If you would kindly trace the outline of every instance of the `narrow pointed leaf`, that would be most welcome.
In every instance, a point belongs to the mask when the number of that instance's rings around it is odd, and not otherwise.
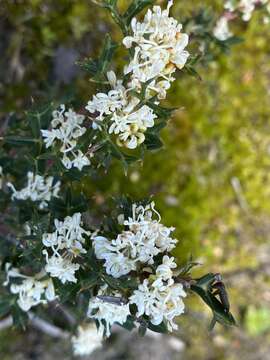
[[[127,10],[124,15],[124,17],[128,25],[129,25],[133,17],[137,15],[140,12],[146,7],[153,4],[154,0],[134,0]]]

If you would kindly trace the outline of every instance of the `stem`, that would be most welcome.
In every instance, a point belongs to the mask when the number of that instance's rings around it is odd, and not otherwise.
[[[96,0],[89,0],[94,4],[103,7],[109,10],[111,14],[111,16],[114,21],[121,29],[125,37],[128,33],[128,27],[124,21],[122,20],[122,16],[119,12],[117,6],[118,5],[111,5],[106,2],[106,0],[101,3]]]
[[[28,314],[32,326],[49,336],[56,338],[66,339],[70,337],[70,335],[68,332],[64,331],[60,328],[40,318],[30,311]],[[13,324],[13,319],[11,315],[0,321],[0,331],[2,331],[12,326]]]
[[[127,36],[128,32],[128,28],[125,23],[122,19],[122,17],[117,8],[118,7],[111,7],[111,5],[108,9],[112,12],[111,13],[112,18],[115,22],[121,29],[123,33],[124,36]]]
[[[69,338],[70,334],[68,332],[64,331],[58,327],[40,318],[33,313],[31,312],[29,312],[29,318],[33,327],[34,327],[46,334],[52,337],[65,339]]]
[[[0,331],[4,330],[12,326],[13,325],[13,321],[12,316],[9,316],[4,319],[0,321]]]

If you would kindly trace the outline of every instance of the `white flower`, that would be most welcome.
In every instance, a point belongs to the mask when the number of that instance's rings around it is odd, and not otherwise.
[[[53,118],[51,122],[52,130],[41,130],[41,132],[47,149],[52,146],[57,142],[61,144],[60,150],[63,154],[62,163],[67,169],[71,169],[73,167],[77,168],[81,171],[84,166],[90,165],[90,160],[79,150],[75,149],[77,145],[78,140],[86,131],[85,127],[81,126],[85,119],[86,116],[75,113],[71,108],[66,112],[65,105],[60,105],[60,111],[54,110],[52,114]]]
[[[94,351],[102,346],[103,332],[103,326],[98,329],[94,323],[93,323],[78,327],[77,336],[73,336],[71,339],[73,348],[74,355],[81,356],[89,355]]]
[[[154,119],[157,117],[151,108],[145,105],[136,110],[136,107],[140,102],[138,98],[129,94],[131,89],[130,88],[126,88],[122,85],[122,81],[116,79],[116,75],[111,70],[107,75],[110,85],[113,88],[107,94],[101,93],[96,94],[86,107],[89,112],[96,115],[95,122],[94,121],[95,127],[99,127],[98,122],[102,122],[106,116],[110,116],[110,120],[111,124],[109,128],[109,134],[113,134],[117,135],[117,142],[119,146],[126,146],[127,148],[134,149],[145,141],[144,131],[154,126]]]
[[[226,9],[231,12],[239,11],[242,15],[242,19],[245,21],[249,21],[250,20],[255,9],[257,5],[260,5],[267,4],[269,0],[227,0],[224,5],[225,9]]]
[[[87,103],[86,109],[91,113],[99,113],[96,120],[103,120],[105,116],[110,115],[117,110],[121,109],[127,105],[126,88],[122,85],[122,81],[116,79],[116,75],[113,71],[107,72],[107,76],[109,83],[112,88],[107,94],[103,93],[98,93],[94,95],[92,100]]]
[[[81,213],[76,213],[71,216],[67,216],[64,221],[54,220],[54,224],[56,229],[53,233],[44,233],[42,239],[43,244],[47,247],[50,247],[56,252],[60,250],[67,249],[75,256],[86,252],[81,245],[85,243],[85,239],[84,236],[89,236],[90,232],[85,230],[81,226]]]
[[[78,150],[76,156],[74,157],[73,164],[74,167],[79,169],[80,171],[82,170],[84,166],[88,166],[90,165],[90,161],[87,157],[87,156],[83,154],[80,150]]]
[[[241,0],[239,4],[239,10],[243,13],[242,17],[244,21],[248,21],[251,19],[253,11],[255,10],[255,6],[258,1],[256,0]]]
[[[233,35],[229,29],[228,23],[228,19],[224,16],[222,16],[217,22],[213,31],[213,33],[216,38],[221,41],[224,41],[228,39],[233,36]]]
[[[106,273],[116,278],[125,275],[129,273],[133,270],[136,270],[136,263],[132,260],[129,259],[119,252],[120,253],[111,253],[104,256],[105,262],[104,266],[106,267]]]
[[[177,267],[172,258],[167,257],[169,256],[163,256],[163,264],[158,266],[155,277],[157,278],[154,282],[150,282],[149,279],[145,279],[134,292],[129,298],[130,304],[135,304],[137,307],[137,311],[136,316],[139,317],[145,314],[145,315],[149,316],[151,323],[158,326],[162,321],[166,321],[169,330],[176,329],[177,325],[173,322],[175,317],[181,315],[184,311],[184,304],[182,298],[186,296],[186,294],[183,288],[182,284],[175,284],[172,275],[173,275],[171,269]]]
[[[70,259],[62,257],[63,256],[53,254],[50,258],[46,250],[43,250],[43,253],[46,257],[46,261],[47,263],[45,267],[46,272],[50,274],[51,277],[55,277],[57,278],[64,284],[67,282],[72,282],[76,283],[77,281],[76,277],[75,276],[75,272],[79,269],[80,265],[72,262]]]
[[[54,178],[50,176],[48,177],[44,177],[39,175],[35,175],[32,171],[27,173],[28,182],[26,187],[19,191],[16,190],[13,184],[7,182],[7,186],[10,187],[13,193],[12,196],[12,200],[16,199],[19,200],[26,200],[28,199],[34,202],[40,202],[39,207],[40,209],[47,208],[48,204],[52,197],[58,197],[60,189],[60,183],[59,181],[54,184]]]
[[[42,237],[43,245],[48,248],[51,248],[52,256],[49,256],[48,250],[43,250],[43,253],[46,257],[47,264],[45,270],[53,277],[58,277],[63,284],[68,281],[73,282],[77,282],[75,275],[75,273],[81,266],[72,262],[73,258],[86,253],[86,251],[83,247],[85,240],[85,236],[89,236],[90,232],[81,227],[81,213],[76,213],[71,216],[67,216],[64,221],[54,220],[55,230],[53,233],[44,233]]]
[[[23,279],[20,284],[16,283],[12,283],[10,287],[10,292],[17,295],[18,293],[18,298],[17,302],[19,306],[22,310],[26,312],[30,310],[34,306],[41,304],[47,304],[48,301],[52,301],[56,299],[56,297],[53,283],[51,279],[41,280],[36,279],[40,277],[45,274],[42,272],[33,277],[22,275],[17,268],[11,268],[10,264],[6,264],[7,280],[4,284],[6,287],[9,283],[10,278],[18,278]]]
[[[144,207],[133,204],[132,211],[132,217],[126,219],[121,219],[122,223],[129,229],[124,231],[111,241],[104,237],[98,236],[93,236],[93,245],[97,258],[105,261],[104,265],[106,269],[107,274],[111,275],[116,278],[127,274],[132,271],[137,269],[137,265],[142,264],[153,264],[155,256],[166,251],[170,251],[174,248],[177,241],[169,236],[174,229],[166,227],[160,223],[160,216],[156,211],[153,203]],[[174,268],[174,265],[164,256],[164,269],[160,268],[160,271],[165,271],[165,266]],[[158,220],[154,219],[154,215],[158,215]]]
[[[151,108],[145,105],[136,111],[128,113],[126,108],[124,108],[122,113],[114,113],[111,120],[112,124],[109,129],[109,134],[113,133],[119,135],[117,144],[121,146],[124,145],[130,149],[134,149],[138,146],[144,142],[145,138],[144,132],[149,128],[154,127],[154,119],[158,116],[156,116]]]
[[[116,305],[116,304],[109,303],[97,298],[95,298],[90,300],[87,316],[91,318],[96,319],[102,327],[102,321],[104,321],[106,325],[106,336],[109,337],[111,333],[111,327],[114,323],[123,324],[127,321],[127,317],[130,315],[129,304]]]
[[[174,261],[174,259],[172,256],[170,259],[170,257],[166,255],[164,256],[163,257],[163,263],[157,267],[156,271],[156,275],[163,280],[169,280],[171,277],[172,279],[173,274],[171,269],[173,269],[177,267],[177,265]]]
[[[167,79],[177,68],[181,69],[185,64],[190,54],[185,49],[188,43],[188,35],[181,33],[182,27],[175,19],[169,16],[169,11],[174,1],[169,1],[166,9],[162,11],[159,6],[154,6],[152,10],[149,9],[144,18],[143,22],[139,22],[133,17],[131,24],[133,34],[124,38],[122,43],[128,48],[135,46],[134,57],[130,64],[125,68],[125,74],[132,73],[132,77],[140,82],[145,82],[151,79],[163,77],[161,78]]]

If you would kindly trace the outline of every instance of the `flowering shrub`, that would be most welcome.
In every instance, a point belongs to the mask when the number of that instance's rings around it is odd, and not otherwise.
[[[163,11],[158,5],[147,11],[141,22],[134,17],[153,1],[135,0],[123,15],[119,13],[116,0],[108,0],[96,3],[109,10],[123,32],[123,45],[129,56],[119,81],[110,66],[116,45],[108,34],[99,60],[87,59],[79,64],[90,74],[99,91],[81,108],[75,109],[75,104],[47,104],[35,107],[26,113],[26,120],[22,123],[14,116],[3,138],[0,153],[0,172],[1,206],[5,223],[4,233],[1,237],[1,257],[3,293],[0,302],[0,316],[11,314],[15,324],[24,326],[39,305],[43,313],[56,306],[69,312],[76,320],[66,326],[71,332],[78,332],[71,339],[76,356],[86,354],[101,346],[103,337],[109,337],[114,323],[130,330],[136,326],[142,336],[148,328],[159,333],[177,329],[177,317],[184,313],[185,308],[184,299],[191,293],[195,293],[209,306],[213,313],[212,327],[217,322],[227,325],[235,325],[225,287],[219,275],[210,273],[198,279],[192,278],[191,269],[197,264],[191,261],[181,265],[177,264],[171,253],[177,242],[173,237],[174,228],[163,225],[153,200],[135,201],[123,197],[118,200],[112,214],[107,214],[104,221],[99,220],[99,226],[93,224],[92,205],[83,191],[83,182],[95,172],[108,170],[113,157],[120,160],[126,171],[130,163],[142,159],[144,152],[159,149],[162,145],[159,134],[173,110],[160,106],[179,71],[197,76],[194,66],[203,53],[193,56],[185,49],[189,44],[189,36],[178,21],[170,16],[171,0]],[[210,39],[218,45],[228,39],[228,28],[223,24],[223,31],[210,29],[220,41]],[[201,34],[195,32],[195,25],[191,30],[194,45],[201,39]],[[205,38],[201,43],[201,49],[206,49],[210,42]],[[184,28],[190,28],[190,21],[186,20]],[[206,19],[202,16],[198,21],[201,25]]]

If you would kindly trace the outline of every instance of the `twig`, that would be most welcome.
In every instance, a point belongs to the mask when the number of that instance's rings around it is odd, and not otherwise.
[[[0,321],[0,331],[2,331],[6,329],[7,328],[11,327],[13,325],[13,321],[12,316],[9,316]]]
[[[28,314],[30,321],[31,325],[42,332],[52,337],[57,338],[66,339],[70,337],[69,333],[52,324],[51,324],[35,315],[34,313],[30,312]],[[13,321],[12,316],[9,316],[0,321],[0,331],[2,331],[12,326],[13,325]]]
[[[33,327],[34,327],[46,334],[52,337],[66,339],[70,337],[70,335],[68,332],[64,331],[58,327],[54,326],[56,325],[51,324],[44,320],[40,318],[31,312],[29,312],[29,318]]]
[[[59,303],[56,304],[56,309],[60,310],[67,320],[72,326],[76,325],[76,320],[72,313],[64,306]]]

